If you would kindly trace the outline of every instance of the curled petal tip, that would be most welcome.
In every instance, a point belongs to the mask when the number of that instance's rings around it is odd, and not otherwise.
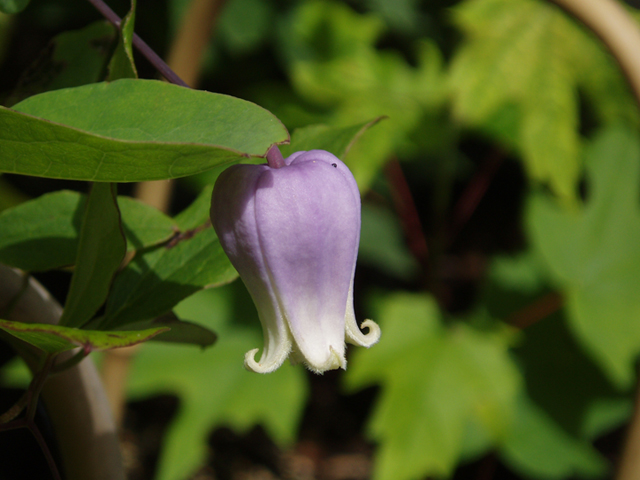
[[[291,348],[291,343],[288,342],[284,345],[280,345],[278,349],[275,353],[264,358],[264,353],[261,359],[257,363],[255,357],[259,350],[258,348],[248,351],[245,355],[244,365],[247,370],[259,373],[271,373],[281,366],[289,355]]]
[[[365,334],[358,327],[354,317],[351,319],[347,319],[346,324],[346,331],[347,341],[355,345],[367,347],[368,348],[375,344],[380,340],[381,330],[377,323],[369,319],[362,322],[362,328],[367,328],[368,332]]]

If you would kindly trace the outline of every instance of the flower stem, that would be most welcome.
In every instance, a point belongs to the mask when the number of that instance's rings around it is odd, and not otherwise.
[[[62,480],[61,476],[52,454],[40,430],[37,426],[34,421],[29,421],[28,427],[34,437],[42,452],[46,460],[54,480]]]
[[[277,145],[273,145],[269,150],[266,157],[268,165],[272,168],[280,168],[286,166],[283,156],[280,151]]]
[[[51,375],[56,374],[66,370],[76,365],[85,358],[88,356],[89,351],[82,349],[75,354],[69,358],[61,362],[57,363],[53,366],[51,370]]]
[[[25,391],[14,405],[8,410],[4,414],[0,415],[0,426],[7,424],[15,419],[26,408],[28,401],[29,396],[27,391]]]
[[[185,87],[190,88],[138,35],[134,33],[132,43],[137,49],[159,72],[168,82]],[[121,19],[118,16],[103,0],[88,0],[105,18],[117,27],[120,28]]]

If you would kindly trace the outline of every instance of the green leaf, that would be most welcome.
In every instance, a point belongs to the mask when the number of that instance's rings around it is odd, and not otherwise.
[[[227,3],[220,16],[218,26],[221,40],[232,54],[243,54],[263,45],[264,41],[272,31],[273,19],[273,8],[270,2],[263,0],[232,0]]]
[[[213,189],[213,185],[209,185],[204,188],[193,203],[174,218],[182,231],[191,230],[203,225],[210,221],[209,214],[211,206],[211,202]]]
[[[155,208],[133,198],[125,196],[118,196],[117,200],[122,219],[122,226],[127,242],[127,250],[131,252],[154,246],[167,240],[177,233],[176,222]]]
[[[75,270],[71,282],[60,324],[72,327],[78,327],[87,323],[106,300],[113,278],[123,259],[126,252],[126,241],[121,227],[120,214],[116,199],[117,185],[102,183],[94,183],[86,205],[78,245]]]
[[[200,292],[179,305],[176,310],[179,315],[193,319],[219,333],[221,341],[212,349],[202,351],[184,347],[152,344],[144,345],[134,360],[128,385],[131,398],[143,398],[160,394],[175,394],[180,398],[180,410],[164,438],[157,476],[157,480],[181,480],[192,474],[206,459],[208,435],[214,427],[225,425],[243,432],[260,423],[278,443],[289,443],[294,440],[307,395],[304,368],[285,365],[270,375],[259,375],[243,369],[243,359],[246,352],[263,344],[258,328],[251,329],[232,324],[232,318],[242,316],[243,320],[258,327],[259,321],[246,291],[237,283],[228,286]]]
[[[298,151],[306,151],[316,149],[326,150],[342,160],[344,160],[351,148],[365,132],[378,123],[384,117],[380,117],[370,121],[349,127],[335,127],[324,125],[312,125],[294,130],[290,145],[283,145],[280,149],[285,158]]]
[[[60,191],[48,194],[6,210],[0,214],[0,263],[30,271],[41,271],[73,265],[76,260],[79,234],[86,202],[86,196],[73,191]],[[129,197],[119,196],[118,205],[121,212],[123,229],[127,240],[127,250],[130,252],[152,246],[169,239],[177,232],[177,226],[171,219],[157,210]]]
[[[523,340],[514,351],[526,374],[527,391],[531,399],[539,406],[566,432],[580,439],[593,439],[618,427],[629,418],[633,403],[630,393],[623,394],[615,390],[603,373],[579,346],[569,330],[563,315],[559,312],[527,328]]]
[[[165,327],[159,327],[137,331],[115,332],[92,331],[47,324],[41,324],[23,323],[4,320],[0,320],[0,328],[11,335],[40,349],[47,353],[54,354],[82,347],[86,353],[96,350],[106,350],[134,345],[145,341],[169,329]]]
[[[508,335],[475,331],[461,324],[446,329],[441,323],[437,305],[431,298],[423,295],[397,294],[383,299],[378,314],[374,317],[381,325],[383,336],[381,343],[368,351],[358,350],[354,352],[346,377],[350,390],[380,383],[383,388],[368,429],[371,436],[379,445],[374,476],[377,480],[405,480],[427,476],[450,475],[461,457],[466,443],[464,436],[470,422],[481,426],[490,441],[495,444],[505,437],[510,428],[514,413],[516,397],[520,389],[520,376],[508,353]]]
[[[601,477],[608,471],[608,466],[605,460],[589,444],[577,441],[565,433],[547,417],[543,411],[530,401],[524,398],[520,398],[517,415],[511,433],[500,452],[501,458],[510,466],[527,477],[541,479],[587,478]]]
[[[623,81],[617,69],[594,38],[588,34],[554,5],[536,0],[477,0],[464,2],[454,10],[456,21],[468,40],[455,54],[451,70],[451,85],[454,95],[454,111],[457,117],[468,123],[482,127],[490,122],[495,124],[494,114],[511,103],[519,108],[518,143],[529,176],[537,181],[548,182],[557,194],[569,200],[575,200],[575,189],[580,173],[579,101],[576,89],[585,85],[589,92],[607,93],[604,89],[593,86],[604,78],[609,86],[619,85],[611,89],[618,98],[612,103],[621,103],[620,90],[624,90]],[[607,103],[605,117],[610,118],[614,109],[610,100],[590,95],[598,112],[600,103]],[[616,110],[628,109],[628,105]]]
[[[282,49],[288,62],[289,75],[296,92],[306,103],[328,112],[326,123],[335,126],[360,124],[371,118],[388,116],[391,120],[376,127],[376,135],[367,136],[366,140],[355,145],[347,161],[361,189],[366,190],[381,167],[390,155],[404,149],[410,150],[415,145],[409,138],[418,126],[426,112],[434,112],[442,107],[446,98],[442,56],[434,43],[422,42],[416,47],[417,67],[410,66],[396,51],[378,49],[376,44],[386,29],[376,14],[358,14],[342,2],[317,0],[302,3],[282,25],[279,34]],[[284,103],[284,107],[291,109],[290,104]]]
[[[148,321],[127,325],[127,330],[139,330],[149,328],[167,327],[171,329],[152,339],[154,340],[164,342],[181,343],[197,345],[204,348],[212,346],[217,341],[217,336],[214,332],[203,326],[190,322],[181,320],[172,312]]]
[[[380,14],[393,29],[403,33],[405,36],[407,33],[414,34],[420,34],[421,19],[421,13],[418,8],[418,0],[366,0],[368,8]]]
[[[640,242],[640,217],[637,204],[639,194],[640,168],[640,141],[636,133],[623,128],[611,128],[597,137],[587,150],[585,160],[588,179],[588,200],[583,207],[571,210],[560,206],[549,197],[542,194],[534,195],[530,203],[526,219],[531,243],[540,253],[559,288],[564,292],[571,329],[586,349],[611,379],[621,388],[629,387],[635,377],[635,361],[640,350],[640,326],[636,320],[640,314],[640,298],[637,293],[640,289],[640,253],[637,247]]]
[[[8,14],[13,14],[18,13],[24,9],[28,5],[30,0],[0,0],[0,12]]]
[[[264,156],[272,144],[288,141],[288,133],[282,124],[269,112],[251,103],[232,97],[188,89],[158,81],[121,79],[117,81],[54,91],[31,97],[15,106],[15,111],[0,107],[0,171],[53,178],[100,181],[127,182],[181,177],[204,171],[217,165],[235,163],[250,156]]]
[[[0,213],[0,262],[29,271],[47,270],[75,263],[78,239],[84,208],[81,195],[71,191],[61,191],[50,194],[46,194]]]
[[[362,223],[358,256],[358,261],[378,268],[385,272],[398,278],[409,281],[416,278],[420,267],[414,256],[409,251],[400,225],[396,216],[387,209],[367,203],[362,204]]]
[[[589,442],[613,430],[627,421],[632,411],[633,401],[630,395],[617,392],[596,365],[585,353],[570,332],[562,310],[527,327],[513,352],[525,376],[527,397],[521,399],[512,431],[503,443],[501,456],[512,469],[529,478],[569,478],[599,475],[606,466]],[[483,303],[496,316],[508,317],[515,312],[528,312],[531,305],[543,305],[540,300],[549,291],[544,263],[535,252],[530,250],[516,257],[498,257],[492,261]]]
[[[122,20],[120,27],[120,32],[118,44],[109,64],[109,72],[108,81],[114,81],[123,78],[137,78],[138,76],[133,55],[133,46],[132,44],[134,32],[136,0],[131,0],[131,8],[128,14]]]
[[[4,102],[4,106],[11,106],[28,97],[42,92],[84,85],[98,82],[103,79],[109,55],[116,38],[116,30],[108,21],[97,21],[82,29],[64,32],[56,36],[34,62],[22,75],[17,86]]]
[[[213,228],[209,224],[192,231],[185,232],[172,243],[152,249],[136,256],[117,276],[107,303],[104,316],[99,323],[101,327],[110,329],[152,318],[165,314],[182,300],[203,288],[225,284],[237,278],[237,274],[224,253]]]

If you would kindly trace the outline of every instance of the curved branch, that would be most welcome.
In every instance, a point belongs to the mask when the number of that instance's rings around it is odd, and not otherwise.
[[[638,24],[624,8],[621,3],[614,0],[550,0],[554,3],[583,23],[598,36],[609,50],[621,68],[631,87],[640,106],[640,30]]]
[[[42,391],[42,397],[54,427],[63,463],[63,467],[67,480],[125,480],[125,474],[116,427],[112,419],[110,409],[97,371],[91,359],[87,358],[83,362],[48,379]],[[61,307],[35,279],[30,279],[27,287],[13,308],[9,320],[31,323],[42,323],[57,324],[62,311]],[[0,308],[13,300],[23,287],[24,273],[0,264]]]
[[[640,29],[637,23],[625,9],[621,3],[614,0],[551,0],[556,4],[582,22],[598,36],[607,47],[618,63],[627,79],[640,107]],[[640,383],[637,388],[634,414],[627,430],[627,436],[621,457],[618,465],[617,480],[634,480],[640,478]]]

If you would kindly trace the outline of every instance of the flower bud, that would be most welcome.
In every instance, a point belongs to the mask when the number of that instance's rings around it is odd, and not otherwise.
[[[367,320],[361,325],[369,330],[367,335],[360,331],[354,315],[352,290],[360,231],[360,197],[356,182],[348,168],[332,154],[319,150],[295,153],[284,160],[276,148],[268,152],[269,165],[235,165],[224,171],[215,184],[212,202],[211,219],[222,246],[247,287],[257,308],[264,335],[264,348],[259,361],[254,360],[258,349],[250,350],[245,357],[245,367],[255,372],[266,373],[276,370],[288,356],[293,363],[303,362],[311,370],[318,373],[337,368],[346,368],[345,339],[351,343],[368,347],[379,341],[380,329],[373,321]]]

